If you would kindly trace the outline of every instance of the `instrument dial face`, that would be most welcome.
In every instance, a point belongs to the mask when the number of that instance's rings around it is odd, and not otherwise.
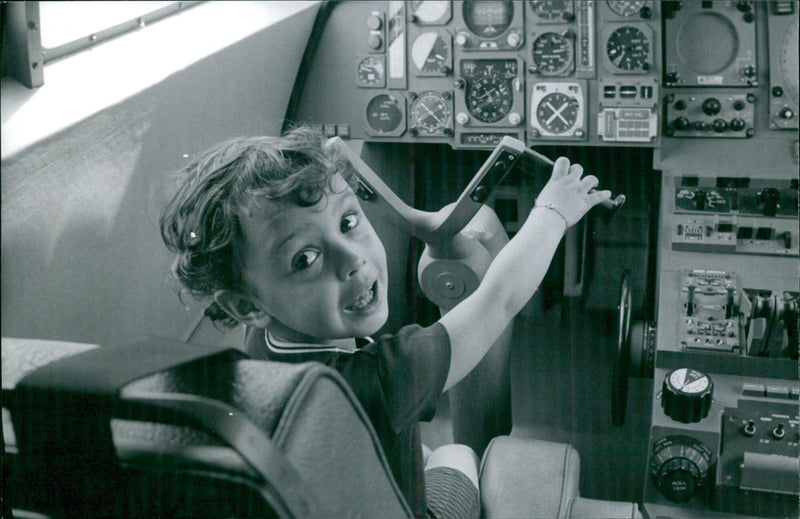
[[[530,0],[531,8],[538,17],[544,20],[552,21],[562,19],[564,13],[569,6],[569,0]]]
[[[578,100],[563,93],[555,92],[547,95],[541,100],[537,108],[536,117],[538,122],[545,130],[554,134],[563,134],[572,128],[577,123],[579,103]]]
[[[514,3],[510,0],[464,0],[463,5],[463,14],[464,20],[469,30],[476,35],[485,38],[494,38],[506,31],[513,21],[514,9]]]
[[[533,61],[538,73],[544,76],[552,76],[560,74],[567,70],[572,62],[573,50],[573,45],[571,39],[554,32],[548,32],[539,36],[532,44],[532,53]]]
[[[708,376],[701,372],[690,368],[680,368],[671,372],[668,378],[668,382],[671,388],[679,392],[686,394],[696,394],[701,393],[708,389],[711,384]]]
[[[500,75],[492,75],[482,77],[468,84],[466,94],[467,107],[470,113],[477,119],[486,123],[493,123],[499,121],[509,113],[513,104],[513,96],[508,81]]]
[[[650,42],[644,33],[636,27],[628,26],[624,26],[615,30],[609,37],[607,41],[606,48],[608,57],[613,66],[621,70],[628,71],[641,70],[645,64],[650,52]]]
[[[437,32],[431,31],[420,34],[414,41],[411,48],[411,60],[419,75],[424,76],[443,76],[448,74],[450,70],[451,54],[450,44]]]
[[[403,112],[400,106],[400,101],[397,97],[387,94],[382,94],[372,98],[368,104],[367,109],[367,121],[374,130],[381,133],[387,133],[396,130],[400,125],[403,120]]]
[[[357,70],[357,78],[359,86],[374,87],[383,87],[385,83],[385,71],[383,58],[376,56],[368,56],[359,63]]]
[[[795,18],[793,22],[788,27],[781,42],[780,67],[781,75],[786,83],[782,85],[788,98],[798,104],[798,18]]]
[[[630,17],[638,15],[641,9],[645,4],[645,0],[608,0],[607,3],[610,9],[619,16],[626,17]]]
[[[420,133],[435,134],[441,134],[447,128],[451,127],[451,121],[452,113],[449,102],[442,93],[431,91],[427,91],[418,95],[414,100],[411,106],[411,118],[412,126],[416,128]]]
[[[420,23],[426,24],[445,23],[449,18],[450,0],[417,0],[411,2],[411,11]]]
[[[512,90],[512,83],[518,76],[518,66],[516,60],[461,60],[460,65],[460,75],[466,81],[465,96],[466,107],[470,114],[478,120],[485,123],[494,123],[504,118],[513,109],[514,99],[514,94]]]

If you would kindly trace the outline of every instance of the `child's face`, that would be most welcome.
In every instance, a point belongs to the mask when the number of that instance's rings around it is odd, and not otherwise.
[[[375,333],[385,322],[388,316],[386,255],[384,247],[362,211],[358,200],[343,178],[338,175],[332,181],[333,186],[314,207],[301,207],[286,201],[270,202],[265,216],[243,218],[242,275],[246,289],[257,299],[256,304],[271,317],[270,330],[282,338],[295,341],[320,342],[329,339],[360,337]]]

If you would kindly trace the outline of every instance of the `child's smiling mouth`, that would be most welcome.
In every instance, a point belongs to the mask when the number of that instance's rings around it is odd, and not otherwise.
[[[352,312],[357,312],[363,310],[376,300],[377,281],[371,285],[357,295],[354,302],[345,307],[345,311]]]

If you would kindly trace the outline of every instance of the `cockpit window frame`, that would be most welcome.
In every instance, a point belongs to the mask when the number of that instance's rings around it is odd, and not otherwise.
[[[3,42],[2,75],[12,77],[29,88],[37,88],[44,84],[43,70],[45,65],[54,61],[68,57],[113,39],[143,28],[169,17],[183,12],[192,7],[202,4],[206,0],[177,1],[127,20],[48,48],[42,45],[42,26],[41,19],[42,9],[48,2],[14,2],[2,3],[2,38]]]

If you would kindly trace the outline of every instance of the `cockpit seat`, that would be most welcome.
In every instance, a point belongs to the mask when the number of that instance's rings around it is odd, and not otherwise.
[[[131,517],[409,517],[411,512],[396,484],[371,424],[346,383],[336,372],[316,363],[294,365],[250,360],[235,350],[206,349],[156,338],[120,348],[46,340],[2,338],[3,465],[3,517],[30,517],[40,514],[56,518],[84,516]],[[588,518],[641,517],[633,504],[582,499],[578,494],[579,459],[570,445],[498,436],[487,449],[481,467],[482,498],[485,517]],[[122,383],[119,390],[109,392],[99,387]]]

